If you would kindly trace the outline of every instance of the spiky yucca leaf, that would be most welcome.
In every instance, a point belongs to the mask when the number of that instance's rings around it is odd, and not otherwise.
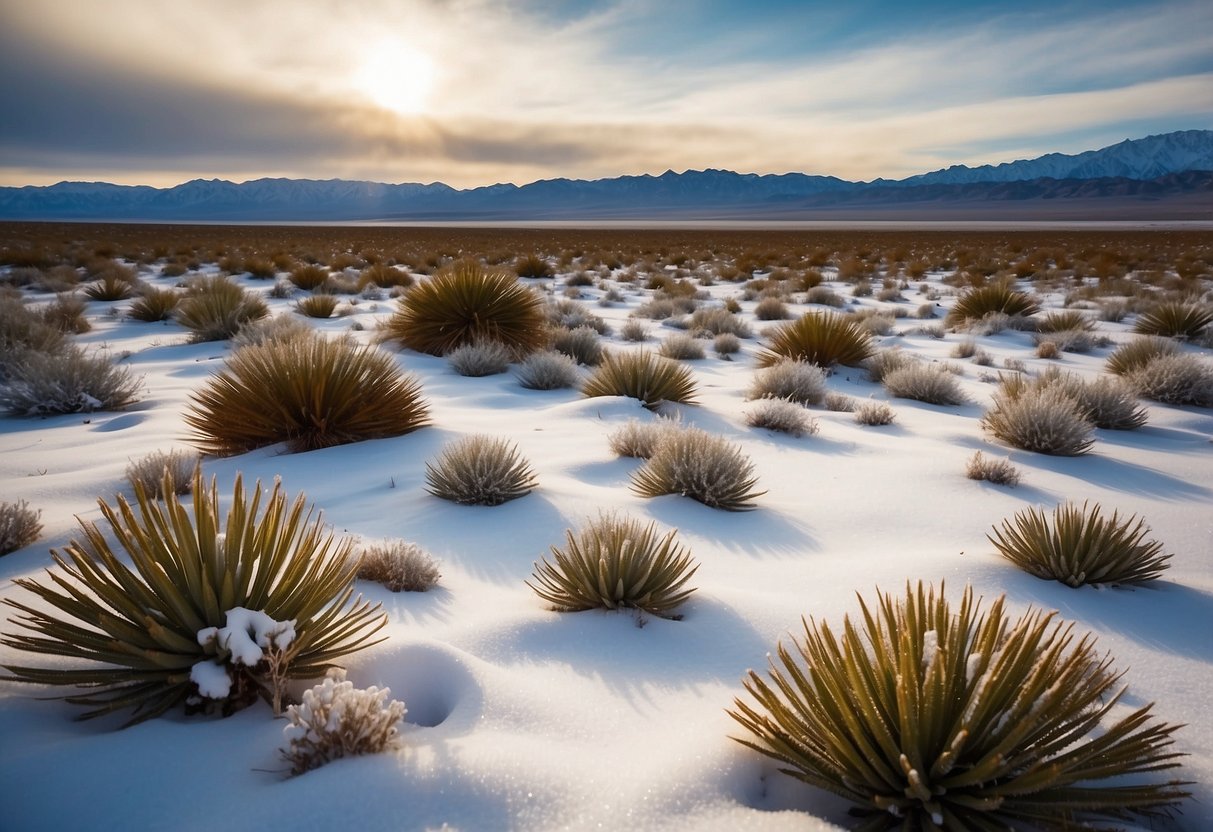
[[[555,563],[551,564],[545,559],[535,564],[533,575],[535,583],[526,582],[539,596],[561,611],[578,611],[596,608],[616,609],[622,607],[640,609],[665,618],[679,618],[675,611],[695,590],[684,586],[699,568],[684,547],[673,542],[677,531],[673,529],[659,539],[655,524],[644,525],[638,520],[603,514],[576,533],[566,530],[567,543],[564,549],[550,547]]]
[[[787,359],[806,362],[826,368],[838,364],[857,366],[873,353],[872,335],[850,316],[829,312],[809,312],[797,320],[777,326],[769,335],[769,343],[757,356],[759,367],[768,367]]]
[[[1008,283],[993,283],[985,286],[973,288],[958,298],[945,318],[945,326],[958,326],[968,321],[977,321],[995,312],[1010,316],[1029,316],[1039,311],[1039,304],[1028,294],[1014,290]]]
[[[181,300],[181,295],[175,290],[150,287],[132,302],[127,311],[128,316],[133,319],[145,322],[157,322],[167,320],[172,317],[173,313]]]
[[[733,511],[754,509],[753,500],[767,492],[754,490],[758,479],[753,475],[753,463],[742,454],[740,449],[726,440],[695,427],[671,431],[661,439],[649,461],[632,475],[632,490],[645,498],[677,493],[692,498],[710,507]]]
[[[1207,304],[1176,302],[1162,302],[1140,316],[1134,326],[1134,332],[1163,337],[1175,337],[1189,339],[1199,337],[1205,328],[1213,323],[1213,307]]]
[[[755,701],[736,700],[730,715],[751,733],[735,740],[781,763],[786,774],[849,799],[865,819],[860,829],[956,830],[1069,829],[1086,820],[1169,814],[1188,793],[1183,782],[1141,782],[1137,776],[1175,768],[1180,754],[1170,750],[1177,727],[1155,721],[1147,704],[1094,735],[1123,694],[1108,657],[1098,658],[1090,634],[1076,640],[1072,625],[1053,621],[1054,615],[1031,609],[1014,622],[1007,619],[1002,596],[982,615],[967,588],[955,613],[942,594],[908,586],[903,600],[883,593],[874,611],[860,598],[863,619],[857,627],[847,616],[840,638],[825,624],[805,619],[803,638],[781,646],[766,679],[751,670],[743,685]],[[1137,783],[1109,785],[1098,781],[1132,774]]]
[[[306,451],[364,440],[404,435],[428,423],[428,411],[417,380],[401,372],[392,357],[374,347],[360,347],[341,341],[312,336],[246,346],[237,351],[203,389],[193,394],[185,420],[195,432],[194,442],[207,453],[229,455],[284,441],[295,451]]]
[[[410,288],[401,298],[399,310],[384,324],[384,335],[410,349],[434,355],[445,355],[459,346],[479,341],[498,341],[520,357],[545,347],[547,338],[545,303],[541,297],[508,272],[487,272],[475,261],[463,261]]]
[[[652,410],[664,402],[676,402],[696,405],[696,385],[691,371],[679,362],[644,351],[609,353],[582,386],[582,394],[587,397],[610,396],[624,396],[639,399],[646,408]]]
[[[1174,342],[1158,336],[1143,336],[1131,340],[1118,347],[1108,358],[1105,365],[1108,372],[1121,376],[1125,376],[1144,367],[1155,358],[1178,355],[1182,349]]]
[[[349,540],[336,541],[300,495],[291,504],[279,483],[265,496],[259,480],[247,497],[240,476],[235,479],[231,508],[223,516],[215,478],[208,487],[197,470],[192,487],[192,511],[180,502],[166,473],[164,502],[158,502],[137,482],[134,507],[119,495],[114,507],[99,499],[101,514],[131,566],[112,549],[108,539],[94,524],[81,521],[83,537],[50,554],[60,570],[49,570],[50,586],[20,577],[13,582],[38,596],[45,609],[8,598],[4,602],[24,613],[10,620],[22,630],[0,638],[5,645],[29,652],[86,660],[93,665],[76,668],[6,665],[17,681],[80,688],[62,698],[90,708],[80,719],[131,708],[129,725],[161,714],[199,693],[190,676],[193,666],[217,656],[215,644],[200,645],[199,630],[225,626],[227,611],[240,607],[265,613],[277,621],[294,621],[296,636],[281,672],[286,679],[320,677],[339,657],[367,647],[386,620],[377,607],[352,596],[356,563]],[[228,700],[217,702],[227,714],[268,693],[271,684],[265,663],[254,666],[228,665],[232,686]]]
[[[197,342],[231,339],[246,323],[263,318],[268,314],[268,308],[261,298],[248,292],[228,279],[222,276],[195,280],[190,286],[185,296],[177,306],[174,314],[177,321],[192,331],[192,339]]]
[[[1016,514],[1013,521],[1003,521],[1002,528],[987,536],[1001,554],[1029,573],[1043,579],[1057,580],[1072,587],[1088,584],[1139,584],[1155,579],[1167,568],[1171,555],[1162,555],[1162,543],[1143,540],[1148,530],[1143,521],[1131,516],[1122,522],[1115,510],[1110,518],[1101,517],[1099,505],[1080,507],[1067,503],[1054,508],[1051,520],[1043,510],[1030,507]]]
[[[458,503],[493,506],[524,496],[536,487],[537,480],[529,464],[518,452],[516,446],[506,440],[482,435],[472,435],[446,445],[433,463],[426,462],[427,490],[435,496]]]

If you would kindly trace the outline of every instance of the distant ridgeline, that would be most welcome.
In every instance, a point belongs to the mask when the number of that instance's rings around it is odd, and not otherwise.
[[[802,174],[758,175],[711,169],[595,180],[547,179],[520,186],[507,183],[459,191],[444,184],[386,184],[366,181],[261,179],[238,184],[222,180],[195,180],[170,188],[74,182],[0,189],[0,220],[275,221],[427,220],[431,221],[688,219],[693,220],[770,220],[921,217],[978,218],[1016,217],[1213,219],[1213,130],[1190,130],[1132,140],[1074,155],[1055,154],[993,166],[956,166],[895,181],[851,182],[834,177]]]

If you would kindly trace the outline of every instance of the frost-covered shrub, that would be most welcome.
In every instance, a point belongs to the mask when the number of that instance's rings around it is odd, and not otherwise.
[[[189,493],[194,480],[194,473],[200,463],[197,455],[174,449],[168,452],[156,451],[129,463],[125,471],[125,476],[132,489],[142,488],[147,494],[160,499],[164,498],[163,488],[167,483],[171,488],[171,493],[181,495]]]
[[[578,380],[577,363],[570,356],[554,351],[534,352],[520,363],[516,372],[516,378],[523,388],[542,390],[562,389],[575,386]]]
[[[672,432],[682,429],[683,425],[673,420],[659,417],[652,421],[643,421],[632,419],[607,435],[610,448],[617,456],[647,459],[652,457],[660,443]]]
[[[789,318],[789,313],[786,304],[778,298],[774,297],[767,297],[759,301],[756,305],[754,310],[754,314],[757,320],[765,321],[783,320]]]
[[[866,400],[853,408],[854,419],[858,424],[866,426],[883,426],[892,424],[895,419],[895,411],[886,403],[874,400]]]
[[[647,409],[654,409],[665,402],[695,404],[696,385],[691,371],[680,363],[645,351],[608,354],[581,387],[585,397],[610,396],[624,396],[639,399]]]
[[[1083,409],[1063,390],[1053,387],[1032,387],[1015,396],[1005,391],[995,394],[992,406],[981,419],[982,427],[997,438],[1017,448],[1051,455],[1072,456],[1086,453],[1094,441],[1093,426]]]
[[[735,334],[725,332],[718,335],[713,339],[713,348],[717,355],[723,358],[727,358],[739,352],[741,348],[741,344],[739,339]]]
[[[580,326],[573,329],[558,327],[551,332],[551,348],[573,359],[575,363],[590,366],[596,366],[601,362],[604,352],[600,336],[594,328],[587,326]]]
[[[273,342],[278,343],[293,340],[310,339],[316,336],[316,331],[309,325],[292,316],[285,315],[257,320],[244,325],[232,339],[232,346],[236,348]]]
[[[856,625],[847,617],[837,636],[826,623],[804,619],[804,633],[770,659],[769,680],[750,670],[744,684],[749,697],[735,700],[731,715],[748,733],[737,741],[776,762],[786,774],[849,800],[869,830],[933,830],[1078,829],[1100,819],[1121,820],[1171,812],[1187,795],[1182,782],[1157,782],[1141,777],[1177,767],[1172,735],[1178,728],[1155,720],[1146,704],[1112,724],[1108,716],[1124,692],[1107,656],[1100,656],[1090,635],[1075,639],[1072,626],[1034,609],[1010,620],[1001,597],[982,615],[967,588],[957,610],[921,583],[901,597],[881,594],[874,610],[860,598],[863,617]]]
[[[786,359],[759,370],[756,374],[747,394],[747,399],[757,399],[768,398],[789,400],[804,405],[815,405],[821,402],[826,393],[825,370],[819,366],[789,359]]]
[[[649,335],[648,327],[640,320],[636,318],[630,318],[620,327],[620,336],[623,340],[631,342],[642,342],[648,339]]]
[[[749,338],[752,334],[750,327],[743,319],[726,308],[706,308],[695,310],[692,314],[688,325],[690,330],[695,334],[707,333],[712,335],[731,334],[739,338]]]
[[[1088,353],[1099,344],[1099,339],[1089,331],[1084,329],[1076,329],[1034,334],[1033,338],[1037,348],[1037,356],[1047,358],[1056,357],[1059,352]],[[1042,347],[1048,354],[1042,355]],[[1051,349],[1047,345],[1051,345]]]
[[[26,501],[22,500],[16,502],[0,501],[0,555],[5,555],[34,543],[41,532],[40,511],[30,509]]]
[[[391,691],[386,688],[357,689],[346,679],[344,670],[338,668],[329,672],[323,682],[303,693],[302,703],[287,707],[288,725],[282,730],[287,746],[281,752],[286,761],[290,763],[292,775],[299,775],[339,758],[389,751],[399,747],[398,726],[407,712],[405,704],[397,700],[387,701]]]
[[[993,535],[987,535],[998,551],[1022,569],[1037,577],[1059,581],[1073,587],[1089,584],[1141,584],[1157,578],[1167,567],[1171,556],[1162,554],[1162,543],[1143,540],[1149,530],[1142,521],[1132,516],[1122,521],[1116,511],[1109,519],[1101,516],[1100,505],[1080,507],[1067,503],[1054,508],[1051,518],[1043,511],[1030,507],[1016,514],[1013,521],[1003,521],[1002,528],[995,527]]]
[[[699,360],[704,358],[706,353],[702,342],[685,333],[675,333],[666,337],[662,342],[659,348],[659,355],[675,360]]]
[[[512,355],[504,345],[495,341],[479,341],[464,344],[450,351],[446,356],[448,364],[457,374],[467,377],[481,377],[503,373],[508,369]]]
[[[1109,372],[1119,376],[1125,376],[1143,367],[1155,358],[1181,354],[1181,348],[1174,342],[1166,338],[1154,336],[1141,336],[1133,339],[1121,345],[1108,357],[1105,366]]]
[[[63,332],[49,325],[23,302],[20,297],[0,296],[0,382],[10,375],[9,370],[19,359],[29,352],[55,353],[64,349],[66,342]]]
[[[53,353],[30,351],[23,352],[6,368],[7,380],[0,384],[0,408],[15,415],[32,416],[120,409],[136,401],[142,388],[142,379],[133,375],[129,368],[116,365],[109,359],[100,355],[91,356],[78,347],[72,346]]]
[[[988,482],[998,485],[1007,485],[1013,487],[1020,483],[1020,472],[1009,460],[988,458],[978,451],[966,463],[966,475],[969,479]]]
[[[794,401],[780,398],[764,398],[746,412],[746,423],[752,427],[766,429],[789,434],[794,437],[817,434],[819,428],[817,420],[809,415],[802,405]]]
[[[699,567],[684,547],[674,542],[675,529],[659,538],[654,524],[644,525],[638,520],[604,514],[575,533],[567,530],[565,548],[551,547],[554,564],[544,559],[534,565],[533,580],[525,583],[558,611],[578,611],[597,608],[611,609],[634,608],[665,618],[681,618],[675,611],[695,590],[685,586]]]
[[[668,494],[680,494],[696,500],[710,507],[733,511],[755,508],[753,500],[766,492],[755,491],[757,479],[753,471],[753,464],[738,447],[719,437],[696,428],[686,428],[672,432],[661,441],[647,463],[632,474],[632,490],[643,497],[655,497]]]
[[[268,308],[261,298],[248,292],[225,277],[197,278],[189,284],[185,297],[179,303],[174,314],[177,321],[192,331],[191,339],[196,342],[232,339],[244,325],[268,316]]]
[[[424,592],[434,587],[441,576],[438,563],[418,545],[400,540],[393,540],[380,544],[374,544],[365,548],[360,557],[357,578],[378,583],[393,592]]]
[[[1140,368],[1129,372],[1125,377],[1128,384],[1141,396],[1167,404],[1213,407],[1213,362],[1196,355],[1181,354],[1157,357]]]
[[[912,362],[884,374],[883,385],[893,397],[911,399],[938,405],[957,405],[965,403],[967,399],[953,374],[934,365],[917,362]]]
[[[855,408],[855,403],[853,398],[845,394],[835,391],[830,391],[826,393],[823,404],[827,410],[834,412],[852,412]]]
[[[806,291],[805,303],[810,304],[817,304],[824,305],[836,308],[840,308],[846,305],[846,299],[826,286],[813,286]]]
[[[915,356],[899,349],[883,349],[875,352],[863,362],[863,366],[870,380],[881,384],[887,374],[911,364],[918,360]]]
[[[82,520],[82,538],[50,553],[58,568],[50,585],[19,577],[13,583],[39,597],[35,606],[11,596],[4,601],[23,614],[11,620],[19,631],[4,634],[2,643],[18,650],[88,662],[41,667],[10,665],[6,668],[17,681],[68,687],[64,699],[90,708],[81,719],[131,708],[130,725],[184,704],[191,710],[221,710],[226,716],[262,698],[279,702],[285,680],[317,678],[332,666],[335,659],[365,647],[386,620],[376,607],[352,596],[356,565],[349,540],[337,541],[300,495],[290,504],[279,483],[266,492],[258,481],[247,496],[238,475],[226,515],[222,512],[214,478],[208,488],[196,470],[189,510],[166,483],[162,503],[137,484],[134,507],[119,494],[115,508],[98,500],[109,534]]]
[[[425,463],[427,490],[433,495],[456,503],[495,506],[526,495],[536,487],[537,481],[529,463],[521,457],[515,445],[505,440],[482,435],[472,435],[446,445],[433,462]]]
[[[546,307],[546,316],[549,324],[552,328],[574,330],[583,327],[591,328],[599,335],[607,335],[610,331],[609,325],[599,316],[595,314],[584,304],[574,300],[561,298],[550,301]]]
[[[90,331],[92,327],[85,315],[86,303],[74,295],[65,293],[57,295],[56,300],[42,308],[41,313],[43,321],[48,325],[64,333],[79,334]]]

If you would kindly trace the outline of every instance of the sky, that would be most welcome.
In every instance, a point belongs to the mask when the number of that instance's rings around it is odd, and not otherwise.
[[[1055,152],[1075,153],[1157,133],[1213,127],[1213,8],[1208,0],[963,2],[882,0],[820,3],[746,0],[503,0],[0,0],[0,185],[39,185],[74,180],[169,186],[195,178],[253,179],[268,176],[363,179],[386,182],[443,182],[459,188],[560,177],[587,178],[712,168],[759,173],[805,172],[858,180],[899,178],[956,164],[1000,163]]]

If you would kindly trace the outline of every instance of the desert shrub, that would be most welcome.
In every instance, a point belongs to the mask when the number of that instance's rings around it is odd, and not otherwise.
[[[664,357],[676,360],[696,360],[703,359],[706,353],[702,342],[685,333],[674,333],[664,338],[659,348],[659,354]]]
[[[1115,511],[1109,519],[1101,516],[1100,505],[1080,507],[1067,503],[1055,507],[1051,518],[1043,511],[1030,507],[1015,515],[1013,522],[1004,520],[1001,529],[995,526],[993,535],[986,535],[1001,554],[1029,573],[1043,579],[1056,580],[1075,588],[1084,584],[1141,584],[1159,577],[1171,556],[1162,554],[1162,545],[1156,541],[1144,541],[1148,530],[1143,521],[1132,517],[1122,521]]]
[[[821,403],[826,391],[824,369],[815,365],[789,359],[784,359],[757,372],[747,394],[748,399],[772,398],[789,400],[802,405],[815,405]]]
[[[428,423],[428,410],[416,379],[401,372],[391,357],[374,347],[358,347],[344,341],[313,336],[244,347],[236,351],[202,389],[192,394],[185,420],[194,431],[193,441],[206,452],[222,456],[237,454],[284,441],[292,451],[305,451],[365,440],[404,435]]]
[[[967,399],[953,374],[934,365],[917,362],[913,362],[885,374],[883,380],[884,388],[894,397],[911,399],[938,405],[957,405],[965,403]]]
[[[338,300],[334,295],[324,294],[314,294],[302,298],[296,302],[295,307],[297,312],[307,317],[324,319],[332,317],[338,304]]]
[[[415,281],[413,277],[408,271],[383,263],[376,263],[365,268],[359,273],[358,284],[363,291],[369,285],[373,284],[379,288],[406,287],[413,285]]]
[[[483,341],[466,343],[450,351],[446,357],[449,366],[461,376],[480,377],[504,373],[509,368],[511,354],[507,347],[496,341]]]
[[[625,396],[639,399],[646,408],[654,409],[666,401],[695,405],[696,385],[690,370],[678,362],[643,351],[607,355],[582,386],[582,394],[587,397],[608,396]]]
[[[1049,312],[1038,320],[1036,330],[1040,333],[1058,333],[1084,331],[1091,331],[1094,327],[1092,320],[1077,309]]]
[[[66,343],[64,333],[46,323],[41,316],[27,307],[19,297],[0,296],[0,382],[9,375],[8,368],[14,365],[20,357],[29,352],[54,353],[62,350]]]
[[[549,278],[555,275],[552,268],[546,259],[535,254],[518,257],[514,263],[514,270],[519,277],[530,278]]]
[[[817,304],[824,305],[836,308],[840,308],[846,305],[846,301],[843,297],[827,287],[823,286],[813,286],[806,291],[805,303],[810,304]]]
[[[3,644],[20,650],[99,663],[82,667],[6,666],[17,681],[71,687],[64,699],[90,708],[81,719],[132,708],[128,725],[154,717],[184,702],[188,710],[221,709],[225,716],[263,697],[279,704],[284,680],[315,678],[331,667],[334,659],[363,648],[385,621],[378,608],[352,598],[356,561],[350,557],[350,541],[336,541],[300,496],[290,504],[279,482],[266,495],[258,481],[248,497],[237,475],[229,510],[223,516],[215,479],[207,486],[196,471],[190,512],[165,483],[163,504],[138,486],[133,507],[119,494],[116,507],[99,500],[102,515],[123,554],[115,553],[108,536],[91,523],[81,521],[82,538],[50,553],[59,569],[50,587],[22,577],[13,582],[40,598],[37,608],[9,597],[4,601],[24,614],[12,620],[21,631],[3,636]]]
[[[748,324],[743,319],[726,308],[706,308],[695,310],[691,315],[688,327],[695,334],[705,333],[713,335],[730,334],[740,338],[748,338],[752,336],[752,332]]]
[[[764,398],[746,413],[746,423],[750,426],[789,434],[794,437],[817,434],[819,428],[817,420],[811,417],[801,404],[787,399],[775,398]]]
[[[651,458],[665,438],[675,431],[682,429],[682,425],[676,421],[664,418],[658,418],[652,421],[645,422],[633,419],[608,434],[608,442],[612,451],[619,456],[646,459]]]
[[[552,349],[573,359],[575,363],[590,366],[595,366],[601,362],[604,352],[600,337],[596,330],[588,326],[580,326],[574,329],[556,328],[551,333],[551,345]]]
[[[434,355],[444,355],[459,346],[475,341],[496,340],[520,357],[545,347],[547,339],[543,299],[507,272],[486,272],[477,262],[463,261],[408,289],[401,299],[399,309],[385,324],[385,334],[408,348]]]
[[[1196,355],[1178,354],[1155,358],[1140,368],[1129,372],[1125,379],[1131,388],[1140,395],[1165,404],[1213,407],[1213,365],[1206,359]]]
[[[30,509],[26,501],[21,500],[16,502],[0,501],[0,557],[35,543],[42,530],[40,519],[41,511]]]
[[[609,334],[610,328],[603,318],[593,313],[585,304],[569,299],[556,299],[546,304],[545,311],[549,325],[554,328],[561,328],[573,330],[583,327],[588,327],[594,330],[599,336]]]
[[[855,408],[855,402],[850,396],[836,391],[827,391],[823,402],[826,409],[833,412],[852,412]]]
[[[280,315],[275,317],[268,317],[243,325],[231,341],[234,348],[300,339],[310,339],[316,336],[316,331],[309,325],[292,316]]]
[[[620,332],[620,336],[623,340],[631,342],[643,342],[649,338],[648,328],[642,321],[635,318],[630,318],[621,325]]]
[[[194,473],[201,463],[197,455],[178,450],[166,451],[155,451],[129,463],[125,471],[125,477],[134,491],[142,488],[145,493],[156,499],[164,499],[165,495],[161,490],[166,484],[171,487],[171,493],[181,495],[189,493],[195,479]]]
[[[142,388],[142,379],[134,376],[129,368],[116,365],[104,355],[89,355],[83,349],[73,346],[51,353],[26,351],[17,356],[6,369],[7,379],[0,387],[0,408],[15,415],[32,416],[120,409],[136,401]]]
[[[77,297],[69,294],[59,294],[54,302],[44,307],[41,311],[42,320],[48,325],[66,334],[80,334],[90,331],[92,327],[85,316],[86,304]]]
[[[164,289],[153,287],[148,287],[132,302],[127,311],[128,316],[136,320],[147,322],[156,322],[168,320],[172,317],[181,299],[180,293],[171,289]]]
[[[1036,383],[1056,384],[1073,397],[1096,427],[1113,430],[1133,430],[1145,425],[1148,419],[1148,412],[1138,404],[1135,391],[1131,384],[1119,379],[1103,377],[1087,382],[1074,374],[1044,374]]]
[[[913,317],[917,319],[932,319],[936,317],[936,304],[932,302],[927,302],[919,305],[915,311]]]
[[[998,314],[1015,317],[1027,317],[1039,311],[1039,305],[1030,295],[1014,290],[1010,285],[1003,283],[993,283],[970,289],[957,298],[953,306],[945,317],[945,324],[950,327],[962,326],[969,322],[981,320],[992,314]]]
[[[1001,596],[985,614],[966,588],[958,610],[920,583],[916,589],[907,585],[904,599],[882,594],[874,611],[860,598],[862,620],[857,627],[846,617],[840,638],[825,624],[805,619],[803,637],[780,646],[765,678],[751,670],[746,678],[747,701],[736,699],[730,714],[748,733],[737,741],[778,762],[785,773],[851,801],[867,829],[1070,829],[1100,818],[1118,820],[1170,811],[1186,794],[1180,782],[1121,785],[1120,777],[1176,768],[1178,753],[1169,750],[1176,727],[1155,721],[1147,704],[1110,726],[1104,720],[1124,693],[1108,656],[1099,657],[1089,634],[1074,642],[1073,625],[1054,621],[1054,614],[1029,609],[1017,620],[1008,619]]]
[[[554,564],[544,559],[534,565],[533,582],[525,583],[558,611],[578,611],[597,608],[611,609],[634,608],[665,618],[681,618],[675,611],[695,590],[685,586],[699,567],[684,547],[674,542],[675,529],[659,537],[654,524],[644,525],[638,520],[604,514],[575,533],[567,530],[565,548],[551,547]]]
[[[355,689],[345,678],[345,670],[337,668],[328,673],[323,682],[304,692],[302,703],[288,706],[286,715],[290,723],[282,729],[287,746],[281,750],[283,758],[291,764],[291,775],[299,775],[340,758],[391,751],[399,746],[397,727],[407,712],[404,703],[396,700],[386,701],[391,691],[386,688]]]
[[[1094,442],[1093,427],[1082,408],[1064,391],[1055,387],[1032,387],[1014,396],[1005,391],[995,394],[992,407],[983,415],[981,422],[983,429],[1003,441],[1017,448],[1051,455],[1074,456],[1086,453]]]
[[[447,444],[432,463],[426,462],[427,491],[433,495],[456,503],[495,506],[526,495],[536,487],[537,481],[529,464],[518,452],[516,446],[506,440],[482,435],[473,435]]]
[[[268,309],[263,299],[249,293],[225,277],[198,278],[189,285],[185,296],[179,303],[175,313],[177,321],[192,331],[191,339],[196,342],[223,340],[233,337],[242,327],[250,322],[266,317]]]
[[[987,458],[978,450],[968,461],[966,465],[966,475],[969,479],[988,482],[998,485],[1007,485],[1013,487],[1020,483],[1020,471],[1008,460]]]
[[[1060,358],[1062,352],[1062,348],[1056,340],[1048,339],[1044,340],[1038,340],[1036,344],[1036,357],[1043,359],[1055,359]]]
[[[1160,302],[1151,309],[1141,314],[1134,325],[1133,331],[1137,333],[1165,337],[1192,339],[1199,337],[1202,331],[1213,322],[1213,305],[1179,302]]]
[[[967,338],[954,346],[950,353],[951,357],[958,358],[971,358],[978,352],[979,348],[976,341],[971,338]]]
[[[854,419],[858,424],[866,426],[883,426],[892,424],[895,419],[895,413],[889,405],[883,402],[872,400],[866,400],[853,408]]]
[[[135,295],[136,289],[133,275],[129,277],[107,273],[102,276],[98,281],[86,285],[82,290],[84,294],[92,300],[101,301],[115,301],[128,299]]]
[[[886,376],[894,371],[916,363],[918,359],[911,354],[898,349],[882,349],[874,352],[864,361],[863,366],[870,380],[879,383],[883,382]]]
[[[731,333],[721,333],[713,338],[713,349],[721,358],[727,358],[739,352],[741,348],[741,344],[739,338],[735,335]]]
[[[759,366],[769,366],[785,358],[811,363],[827,368],[835,364],[857,366],[873,353],[872,336],[854,321],[841,314],[810,312],[795,321],[779,325],[769,333],[769,344],[758,355]]]
[[[276,277],[277,271],[275,264],[269,259],[262,257],[249,257],[243,263],[243,272],[247,273],[251,278],[265,280],[271,280]]]
[[[752,464],[739,448],[720,437],[696,428],[686,428],[672,432],[661,441],[647,463],[632,474],[632,490],[643,497],[655,497],[668,494],[680,494],[696,500],[710,507],[733,511],[754,509],[753,500],[766,492],[755,491],[757,481]]]
[[[359,579],[379,583],[392,592],[425,592],[437,585],[440,575],[438,563],[418,545],[400,540],[392,540],[366,547],[361,554],[357,575]]]
[[[288,278],[292,284],[301,289],[311,291],[324,287],[330,278],[330,271],[325,267],[313,264],[305,264],[297,267],[289,272]]]
[[[528,389],[549,390],[573,387],[578,381],[577,363],[565,354],[553,351],[534,352],[521,362],[516,373],[516,378],[521,386]]]
[[[1181,350],[1176,343],[1165,338],[1153,336],[1146,336],[1133,339],[1121,345],[1108,357],[1105,366],[1108,371],[1119,376],[1125,376],[1143,367],[1155,358],[1180,354]]]
[[[888,335],[893,329],[895,318],[891,312],[871,310],[862,310],[864,311],[851,313],[852,318],[857,322],[862,329],[872,335]]]

